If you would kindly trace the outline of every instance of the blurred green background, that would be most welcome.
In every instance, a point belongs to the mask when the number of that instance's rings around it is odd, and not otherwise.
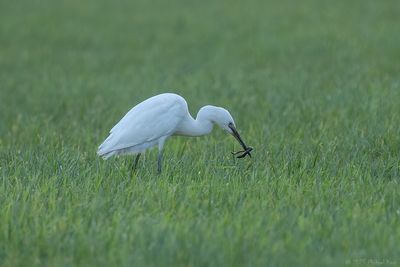
[[[361,266],[373,261],[389,265],[400,265],[400,195],[399,190],[400,162],[400,1],[255,1],[34,1],[0,1],[0,265],[5,266],[342,266]],[[149,97],[162,92],[175,92],[186,98],[193,116],[204,104],[214,104],[229,109],[245,141],[255,148],[252,159],[236,160],[229,155],[236,145],[234,139],[217,129],[210,136],[199,138],[173,138],[167,142],[163,173],[157,177],[155,151],[146,154],[135,177],[127,177],[131,156],[104,161],[96,156],[97,147],[105,138],[109,130],[132,106]]]

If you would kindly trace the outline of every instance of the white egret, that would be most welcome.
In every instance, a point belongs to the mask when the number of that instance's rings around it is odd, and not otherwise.
[[[214,123],[218,125],[236,138],[242,146],[244,150],[232,154],[240,154],[237,158],[242,158],[248,155],[251,157],[251,147],[247,147],[236,130],[234,120],[228,111],[224,108],[208,105],[201,108],[198,113],[196,119],[191,116],[189,112],[187,103],[184,98],[176,94],[170,93],[166,93],[154,96],[140,103],[134,107],[111,129],[108,137],[98,148],[98,155],[106,159],[115,155],[130,154],[137,155],[131,170],[136,168],[141,153],[147,149],[158,145],[158,172],[161,172],[161,165],[164,143],[171,135],[194,136],[200,136],[208,134],[212,131]]]

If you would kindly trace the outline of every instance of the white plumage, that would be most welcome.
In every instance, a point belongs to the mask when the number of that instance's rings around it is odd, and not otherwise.
[[[190,115],[186,101],[180,95],[169,93],[154,96],[140,103],[131,109],[110,131],[110,133],[106,140],[100,145],[97,153],[105,159],[115,155],[128,154],[137,154],[135,165],[136,166],[139,155],[147,149],[157,145],[159,149],[158,166],[158,170],[161,171],[162,150],[166,139],[173,135],[199,136],[211,133],[214,123],[218,124],[224,129],[235,136],[241,143],[244,149],[248,149],[244,144],[239,135],[235,129],[235,125],[232,117],[227,110],[219,107],[211,106],[206,106],[200,109],[195,120]],[[250,155],[250,150],[245,153]]]
[[[129,153],[134,154],[140,153],[147,149],[159,143],[160,139],[164,139],[173,134],[173,131],[178,123],[181,121],[187,109],[187,105],[184,99],[176,95],[170,94],[162,94],[150,98],[142,102],[133,108],[110,130],[110,134],[106,140],[99,146],[98,154],[102,156],[106,159],[114,155]]]

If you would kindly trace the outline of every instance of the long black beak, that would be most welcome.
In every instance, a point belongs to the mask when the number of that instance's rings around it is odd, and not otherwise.
[[[243,151],[233,152],[231,153],[235,155],[240,154],[237,158],[243,158],[247,155],[249,155],[250,158],[251,156],[250,152],[254,149],[251,147],[246,146],[246,145],[240,136],[238,132],[232,122],[228,126],[232,131],[232,135],[236,138],[243,148]]]

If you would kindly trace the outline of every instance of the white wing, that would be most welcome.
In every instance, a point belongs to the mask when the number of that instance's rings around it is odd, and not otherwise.
[[[174,94],[161,94],[148,99],[142,102],[133,108],[111,129],[109,137],[99,146],[98,154],[102,156],[114,151],[130,148],[135,146],[146,147],[146,143],[150,146],[154,145],[156,140],[162,137],[167,137],[173,134],[177,125],[187,115],[187,102],[181,97]]]

